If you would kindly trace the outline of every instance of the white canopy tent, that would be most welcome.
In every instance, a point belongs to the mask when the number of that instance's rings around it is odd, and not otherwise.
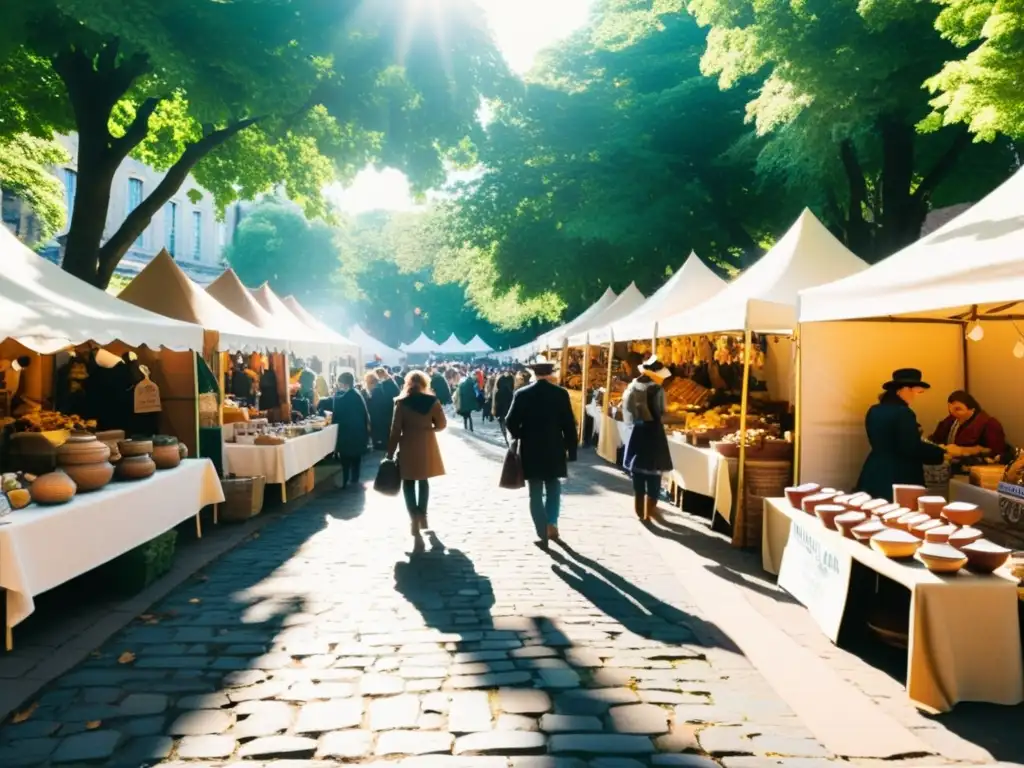
[[[614,302],[617,297],[616,293],[609,287],[599,299],[590,307],[574,319],[544,334],[531,344],[525,345],[518,350],[528,357],[548,349],[562,349],[567,338],[586,326],[598,315]]]
[[[299,357],[307,358],[316,357],[322,360],[329,360],[332,355],[331,347],[322,331],[314,330],[304,325],[288,308],[265,281],[261,286],[250,291],[255,299],[274,319],[276,331],[289,339],[292,352]]]
[[[467,352],[465,346],[457,338],[453,332],[446,341],[439,345],[438,351],[443,354],[454,355],[466,354]]]
[[[472,354],[487,354],[494,351],[487,343],[483,341],[479,335],[475,335],[471,340],[464,345],[466,352]]]
[[[165,348],[180,351],[203,350],[203,329],[198,325],[168,318],[132,305],[82,281],[29,250],[4,227],[0,229],[0,340],[9,339],[34,352],[48,354],[88,341],[103,345],[118,341],[133,347]]]
[[[1020,171],[975,205],[934,232],[865,271],[800,293],[799,308],[802,360],[801,424],[804,433],[800,476],[854,483],[868,448],[863,426],[864,414],[894,369],[908,366],[921,369],[932,390],[916,400],[913,407],[926,434],[947,414],[946,396],[956,389],[966,389],[1003,425],[1011,444],[1024,442],[1024,411],[1020,406],[1020,378],[1024,371],[1024,362],[1015,356],[1024,350],[1024,274],[1024,171]],[[810,386],[830,362],[830,351],[842,349],[844,371],[849,373],[822,389]]]
[[[755,264],[710,299],[686,311],[661,320],[658,324],[658,336],[665,338],[679,336],[745,331],[791,335],[797,327],[797,303],[799,291],[836,280],[866,269],[868,265],[850,251],[831,234],[809,210],[805,209],[787,233]]]
[[[315,332],[319,332],[330,344],[334,355],[338,357],[350,357],[356,360],[360,360],[360,352],[358,344],[330,328],[310,313],[292,296],[282,298],[283,303],[294,316],[308,328]]]
[[[569,346],[578,347],[588,344],[591,330],[605,328],[610,324],[625,317],[644,304],[646,299],[636,286],[635,283],[631,283],[614,301],[585,324],[581,324],[567,339]]]
[[[362,349],[363,363],[379,362],[388,366],[397,366],[404,360],[405,356],[404,352],[387,345],[365,332],[358,324],[349,329],[347,336]]]
[[[408,354],[417,355],[427,355],[436,353],[440,351],[440,346],[422,332],[413,342],[401,346],[402,351]]]
[[[626,316],[608,326],[591,330],[589,341],[593,344],[604,344],[612,340],[619,341],[651,340],[657,336],[659,321],[694,307],[716,295],[726,287],[727,283],[703,263],[696,254],[691,253],[679,270],[638,308]]]

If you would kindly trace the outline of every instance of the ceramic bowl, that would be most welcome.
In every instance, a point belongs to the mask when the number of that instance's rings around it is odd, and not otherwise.
[[[91,464],[108,461],[110,454],[110,448],[91,434],[72,434],[66,442],[56,449],[58,465],[62,466],[81,464]]]
[[[913,556],[922,543],[919,539],[907,531],[895,529],[888,529],[878,533],[870,540],[872,548],[889,558],[896,559],[908,558]]]
[[[948,524],[929,529],[925,533],[925,540],[930,543],[943,544],[947,543],[950,536],[958,530],[957,526]]]
[[[804,512],[810,515],[814,515],[817,506],[821,504],[830,504],[832,500],[836,495],[835,493],[817,493],[806,497],[802,500],[801,507]]]
[[[859,510],[872,515],[877,514],[876,510],[889,506],[891,503],[884,499],[872,499],[861,505]]]
[[[836,530],[836,525],[835,521],[836,517],[848,511],[844,506],[829,503],[827,504],[818,504],[815,508],[815,513],[825,527],[831,530]]]
[[[108,443],[111,442],[117,442],[126,438],[126,434],[124,430],[107,430],[95,433],[96,438],[102,442]]]
[[[959,529],[949,536],[948,543],[958,549],[962,549],[963,547],[973,543],[982,538],[983,532],[977,528],[967,527]]]
[[[908,512],[897,519],[894,527],[904,530],[908,532],[915,526],[927,521],[932,518],[926,514],[917,512]]]
[[[960,549],[966,557],[968,570],[978,573],[991,573],[1005,564],[1011,554],[1011,550],[984,539],[980,539],[972,543],[964,546]]]
[[[806,483],[801,485],[793,487],[787,487],[785,490],[785,496],[789,504],[800,510],[803,499],[820,491],[820,485],[815,483]]]
[[[928,570],[937,573],[955,573],[967,564],[968,559],[963,553],[947,544],[925,543],[917,551],[915,558],[922,562]]]
[[[150,477],[156,470],[156,464],[150,456],[146,455],[139,456],[128,456],[124,457],[117,467],[116,473],[118,478],[122,480],[136,480]]]
[[[852,530],[867,521],[869,516],[865,513],[860,511],[848,511],[835,517],[834,522],[835,527],[842,532],[843,536],[847,538],[854,538]],[[818,507],[818,515],[822,507]]]
[[[927,531],[937,528],[944,527],[945,523],[944,521],[931,518],[928,519],[911,527],[910,532],[922,540],[926,540]]]
[[[30,492],[33,502],[45,505],[54,505],[66,503],[73,498],[77,490],[75,483],[65,472],[58,470],[39,476],[30,487]]]
[[[851,510],[855,510],[860,509],[862,505],[869,502],[873,499],[868,493],[859,492],[858,493],[850,494],[847,500],[847,504]]]
[[[858,494],[847,494],[846,493],[835,496],[832,501],[832,503],[838,504],[843,506],[850,510],[856,509],[850,505],[850,501]]]
[[[78,493],[94,491],[106,486],[112,479],[114,472],[114,467],[108,460],[91,464],[81,464],[69,465],[63,468],[65,472],[76,484]]]
[[[897,507],[896,509],[887,513],[881,518],[883,523],[888,527],[894,528],[898,527],[898,520],[909,513],[908,509],[904,507]]]
[[[152,454],[154,447],[151,440],[143,440],[133,439],[119,441],[118,446],[120,454],[124,458],[143,456],[147,456]]]
[[[960,526],[972,526],[980,522],[983,516],[983,512],[978,505],[965,502],[953,502],[945,505],[942,511],[942,516],[952,524]]]
[[[893,501],[901,506],[911,509],[918,509],[918,498],[928,495],[928,490],[923,486],[897,484],[893,486]]]
[[[877,517],[882,518],[887,514],[898,510],[905,509],[894,503],[888,503],[886,505],[873,510],[872,514]]]
[[[178,440],[176,437],[168,435],[153,435],[152,440],[154,447],[165,446],[177,446]]]
[[[918,498],[916,509],[920,512],[934,518],[938,518],[948,502],[944,497],[938,496],[922,496]]]
[[[888,530],[887,526],[879,520],[875,519],[871,519],[864,522],[852,529],[851,533],[853,538],[866,544],[872,538],[883,531]]]

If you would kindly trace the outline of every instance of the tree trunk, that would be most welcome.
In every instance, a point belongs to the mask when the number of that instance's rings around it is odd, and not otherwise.
[[[920,234],[927,212],[927,201],[913,195],[913,186],[915,174],[915,144],[916,134],[913,124],[896,120],[883,120],[880,126],[882,141],[881,212],[874,256],[880,260],[916,241]]]

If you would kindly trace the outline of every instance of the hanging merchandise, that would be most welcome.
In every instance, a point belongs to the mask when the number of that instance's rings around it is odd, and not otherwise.
[[[134,392],[134,414],[150,414],[162,411],[160,390],[156,383],[150,379],[150,370],[143,364],[139,369],[144,379],[135,385]]]

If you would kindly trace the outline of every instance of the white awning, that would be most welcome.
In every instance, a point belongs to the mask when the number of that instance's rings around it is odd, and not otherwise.
[[[542,335],[532,343],[519,348],[529,357],[547,349],[560,349],[569,337],[585,327],[598,315],[614,302],[617,297],[616,293],[609,287],[599,299],[590,307],[574,319]]]
[[[401,363],[405,356],[401,350],[390,347],[364,331],[359,325],[351,327],[347,335],[362,349],[363,362],[380,362],[385,365],[395,366]]]
[[[440,351],[439,345],[428,337],[422,332],[419,337],[411,343],[402,345],[401,349],[408,354],[427,354],[436,353]]]
[[[578,347],[589,344],[590,331],[605,328],[612,323],[627,316],[641,306],[647,300],[637,288],[635,283],[631,283],[611,304],[595,316],[585,326],[580,328],[569,337],[568,342],[569,346]]]
[[[49,354],[71,346],[90,341],[103,345],[118,341],[133,347],[165,348],[180,351],[203,349],[203,330],[199,325],[174,320],[132,305],[82,281],[28,249],[5,227],[0,226],[0,340],[9,338],[38,353]]]
[[[278,333],[284,335],[289,339],[292,352],[302,358],[316,357],[322,360],[329,360],[332,355],[331,346],[322,331],[308,328],[292,313],[266,282],[259,287],[250,291],[255,299],[273,318]]]
[[[477,354],[487,354],[493,352],[493,348],[483,341],[479,335],[475,335],[471,340],[464,345],[466,353]]]
[[[439,346],[439,352],[447,354],[465,354],[467,351],[465,347],[453,333],[448,339]]]
[[[975,305],[981,317],[1024,313],[1024,169],[1020,171],[968,210],[929,235],[868,269],[844,279],[801,292],[799,317],[801,322],[878,318],[890,316],[967,319]]]
[[[320,333],[329,343],[333,354],[338,357],[352,357],[358,359],[360,352],[358,344],[332,329],[320,321],[310,313],[292,296],[286,296],[281,300],[287,308],[301,323],[312,331]]]
[[[831,234],[809,210],[805,209],[790,229],[768,253],[713,297],[691,309],[658,322],[658,336],[665,338],[677,336],[735,332],[749,330],[762,333],[792,334],[797,324],[797,300],[800,291],[846,277],[866,269],[868,265],[850,251]]]

